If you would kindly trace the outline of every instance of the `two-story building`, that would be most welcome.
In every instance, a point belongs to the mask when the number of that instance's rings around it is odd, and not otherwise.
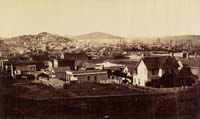
[[[172,73],[176,74],[178,73],[178,69],[179,65],[177,60],[172,56],[148,56],[144,57],[144,55],[140,60],[136,66],[135,70],[135,74],[133,76],[133,84],[143,86],[145,86],[146,82],[153,80],[160,79],[165,72],[172,74]]]

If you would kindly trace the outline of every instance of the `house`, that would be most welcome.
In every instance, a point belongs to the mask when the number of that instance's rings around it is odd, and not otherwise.
[[[52,68],[52,63],[49,61],[31,61],[15,60],[11,60],[7,61],[4,61],[3,64],[3,69],[8,75],[9,76],[15,79],[31,79],[29,78],[30,76],[32,80],[33,79],[36,78],[35,75],[36,71],[50,71],[54,68]]]
[[[32,73],[32,72],[36,71],[36,65],[34,64],[29,64],[25,65],[15,65],[15,73],[14,71],[15,75],[28,74]]]
[[[153,80],[160,79],[165,72],[166,74],[166,72],[170,74],[177,74],[179,70],[178,69],[179,65],[176,59],[172,56],[148,56],[144,57],[144,55],[140,60],[136,66],[135,73],[133,76],[133,84],[143,86],[145,86],[146,82]]]
[[[32,80],[35,79],[34,73],[36,72],[36,63],[34,62],[26,62],[22,63],[15,63],[12,65],[14,66],[13,69],[14,74],[13,72],[14,75],[13,75],[15,79],[28,79]]]
[[[103,80],[107,80],[107,71],[103,70],[74,70],[72,71],[66,71],[66,82],[76,82],[80,83],[85,82],[98,82],[98,83],[102,81]]]
[[[21,77],[22,75],[26,76],[30,75],[29,76],[33,74],[36,70],[36,66],[37,62],[31,61],[9,61],[11,60],[3,62],[3,70],[11,77],[15,78],[20,76]]]

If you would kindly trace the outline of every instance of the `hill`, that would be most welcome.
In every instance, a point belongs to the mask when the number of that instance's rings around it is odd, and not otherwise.
[[[5,43],[12,44],[16,44],[16,45],[21,43],[26,44],[35,44],[55,42],[61,42],[66,43],[72,41],[68,38],[64,37],[54,34],[52,34],[45,32],[40,33],[35,35],[25,35],[9,38],[5,38],[4,41]]]
[[[54,34],[49,33],[45,32],[43,32],[38,34],[32,35],[23,35],[15,37],[8,38],[4,38],[3,41],[11,50],[16,51],[16,49],[22,51],[26,51],[31,49],[36,50],[46,50],[47,46],[48,47],[51,49],[61,49],[67,46],[67,44],[71,43],[72,41],[71,39]]]
[[[184,45],[182,44],[195,45],[199,45],[200,43],[200,35],[180,35],[178,36],[174,36],[162,37],[159,39],[163,42],[170,42],[175,43],[180,45],[180,44]]]
[[[125,39],[122,37],[118,36],[106,33],[100,32],[91,32],[93,33],[89,33],[76,36],[70,37],[73,39]]]

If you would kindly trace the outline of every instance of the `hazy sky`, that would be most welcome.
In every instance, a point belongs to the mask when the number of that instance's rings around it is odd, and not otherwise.
[[[0,36],[7,37],[25,34],[33,34],[45,31],[48,32],[63,35],[75,35],[97,31],[111,33],[118,35],[125,36],[160,36],[169,35],[192,34],[200,34],[200,0],[0,0]]]

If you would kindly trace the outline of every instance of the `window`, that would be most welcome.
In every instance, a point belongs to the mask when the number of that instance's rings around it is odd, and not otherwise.
[[[112,79],[115,79],[115,76],[112,76]]]
[[[94,76],[94,81],[97,81],[97,76]]]
[[[155,71],[156,70],[152,69],[152,75],[155,75]]]
[[[88,82],[90,80],[90,76],[88,76],[87,78]]]

